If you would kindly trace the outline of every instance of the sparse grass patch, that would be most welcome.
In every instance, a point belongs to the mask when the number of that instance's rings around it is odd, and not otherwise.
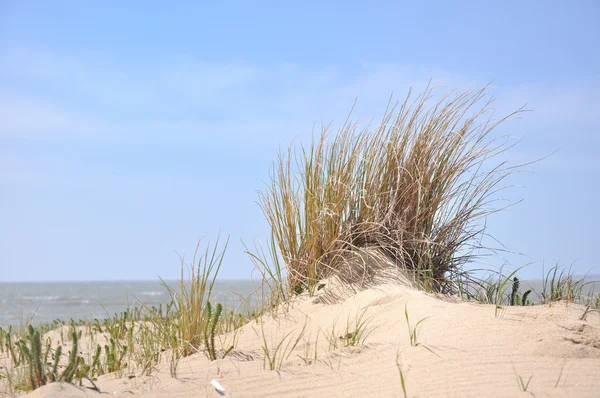
[[[7,355],[12,365],[0,371],[0,377],[10,394],[23,390],[31,390],[53,381],[72,381],[87,377],[91,381],[102,374],[113,373],[119,378],[125,371],[130,379],[138,374],[149,374],[165,355],[169,363],[171,375],[176,378],[179,358],[204,350],[211,360],[225,357],[236,345],[236,329],[246,323],[248,319],[225,308],[219,303],[213,305],[210,301],[213,288],[227,245],[219,252],[218,240],[214,247],[208,246],[202,255],[196,256],[199,252],[199,244],[191,266],[189,280],[184,280],[184,265],[182,260],[182,278],[177,291],[163,282],[171,296],[171,303],[150,308],[142,303],[141,308],[135,307],[101,320],[64,322],[58,321],[33,328],[30,324],[25,330],[0,329],[0,353]],[[53,351],[53,342],[49,337],[44,340],[41,336],[55,328],[60,346]],[[89,339],[89,347],[81,347],[82,336]],[[70,347],[68,357],[63,353],[65,345]],[[221,336],[232,331],[232,338]],[[78,349],[87,352],[77,356]],[[228,344],[224,349],[219,349],[219,345]]]
[[[555,264],[543,277],[541,293],[538,295],[540,303],[551,305],[556,302],[563,301],[568,304],[574,302],[582,304],[584,300],[589,299],[588,295],[584,294],[584,289],[586,286],[595,283],[591,281],[586,282],[584,278],[579,279],[575,278],[572,268],[561,267],[559,264]]]
[[[355,347],[364,345],[367,338],[374,330],[374,328],[369,328],[369,324],[374,319],[371,317],[366,318],[365,316],[367,308],[365,308],[356,315],[352,320],[348,317],[344,334],[340,338],[342,341],[344,347]]]
[[[311,343],[311,336],[309,335],[304,341],[305,346],[304,351],[304,356],[297,356],[302,360],[303,360],[306,365],[310,365],[316,363],[318,360],[319,343],[319,339],[320,331],[316,335],[315,341]]]
[[[303,337],[306,330],[307,324],[306,322],[298,335],[293,339],[293,331],[291,331],[281,337],[274,335],[267,337],[264,328],[263,320],[257,320],[257,323],[260,327],[260,334],[254,328],[255,333],[262,339],[263,363],[263,369],[272,371],[280,369],[284,361],[288,359],[291,354]]]
[[[516,306],[520,305],[522,306],[529,305],[528,296],[531,294],[532,290],[530,289],[524,292],[521,297],[519,292],[520,280],[515,276],[512,283],[512,288],[510,300],[510,306]]]
[[[333,322],[331,328],[321,332],[329,343],[329,353],[343,347],[355,347],[365,345],[366,340],[375,329],[369,326],[374,317],[365,317],[366,312],[366,308],[357,313],[353,318],[348,314],[345,327],[342,333],[338,332],[337,325],[339,319],[337,316]]]

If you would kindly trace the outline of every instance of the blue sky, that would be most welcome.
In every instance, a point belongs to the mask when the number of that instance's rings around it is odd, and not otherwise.
[[[574,265],[577,272],[600,272],[597,258],[600,124],[600,5],[597,1],[559,2],[375,2],[301,2],[293,6],[284,2],[172,2],[83,2],[79,1],[27,2],[8,0],[0,4],[0,280],[141,279],[179,276],[179,254],[191,255],[198,237],[213,241],[218,233],[232,237],[222,274],[223,278],[248,278],[252,269],[240,242],[268,236],[268,227],[255,200],[279,147],[286,147],[292,139],[306,143],[321,122],[341,122],[358,96],[355,118],[366,122],[381,115],[392,91],[400,100],[411,86],[421,89],[429,79],[446,88],[467,88],[491,82],[498,112],[508,112],[526,104],[532,111],[502,126],[498,132],[524,138],[507,157],[513,164],[537,159],[558,149],[558,153],[511,179],[517,186],[501,196],[524,202],[488,219],[489,232],[509,248],[526,256],[506,256],[514,268],[533,261],[521,274],[539,278],[544,260],[547,268],[555,260]]]

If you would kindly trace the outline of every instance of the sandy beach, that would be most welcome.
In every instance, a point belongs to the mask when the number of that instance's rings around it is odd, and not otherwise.
[[[405,396],[400,375],[404,378],[404,388],[408,397],[489,396],[548,396],[597,397],[600,392],[600,315],[594,311],[585,314],[584,306],[554,302],[552,306],[504,307],[497,312],[495,306],[462,301],[451,297],[434,296],[396,284],[387,284],[370,288],[333,303],[327,302],[327,287],[313,297],[302,295],[281,307],[272,315],[267,315],[242,327],[238,332],[236,348],[227,357],[211,362],[203,352],[181,359],[176,378],[172,378],[165,362],[150,376],[130,378],[103,375],[95,383],[101,392],[117,396],[172,397],[221,396],[210,382],[215,379],[225,390],[224,396],[254,397],[363,396]],[[82,388],[56,382],[29,393],[30,397],[83,397],[101,395],[88,387],[90,383],[84,380]],[[349,335],[356,331],[357,319],[361,325],[359,340],[354,346],[347,344]],[[272,371],[266,358],[265,343],[270,356],[280,346]],[[416,341],[411,342],[410,331],[417,327]],[[404,309],[408,312],[409,327]]]

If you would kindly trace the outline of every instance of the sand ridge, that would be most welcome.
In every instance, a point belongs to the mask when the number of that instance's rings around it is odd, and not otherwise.
[[[103,393],[119,396],[170,397],[221,396],[210,383],[215,378],[226,390],[226,396],[250,397],[373,396],[404,397],[399,368],[404,376],[407,396],[433,397],[466,396],[561,396],[600,397],[600,314],[591,311],[581,320],[585,308],[575,304],[555,303],[551,306],[503,307],[496,316],[495,306],[462,301],[451,297],[441,298],[395,284],[386,284],[364,290],[337,301],[322,300],[328,293],[326,288],[314,297],[303,295],[280,307],[276,313],[250,323],[240,329],[235,350],[226,358],[211,362],[201,353],[181,359],[176,380],[170,376],[168,364],[162,363],[153,375],[129,379],[106,375],[100,377],[96,384]],[[32,392],[31,397],[79,397],[100,395],[93,391],[50,384]],[[266,343],[270,352],[283,340],[279,361],[275,360],[276,370],[270,371],[263,347]],[[358,322],[365,327],[358,346],[344,346]],[[405,312],[406,305],[412,330],[419,321],[417,345],[412,347]]]

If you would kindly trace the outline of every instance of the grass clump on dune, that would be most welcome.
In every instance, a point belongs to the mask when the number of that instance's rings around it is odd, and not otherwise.
[[[492,273],[486,277],[475,279],[468,287],[469,293],[477,301],[498,306],[526,306],[539,304],[551,306],[555,303],[562,302],[568,304],[573,303],[587,306],[594,311],[600,309],[600,295],[594,291],[600,282],[581,276],[576,276],[570,267],[566,267],[557,263],[547,272],[543,272],[539,284],[532,280],[534,286],[527,284],[521,290],[521,280],[515,275],[523,266],[506,275],[500,268],[500,271],[487,270]]]
[[[247,322],[247,317],[225,308],[219,303],[211,304],[215,280],[222,263],[227,244],[221,249],[218,240],[214,246],[207,245],[204,252],[200,252],[200,243],[196,248],[196,255],[189,267],[189,275],[183,275],[186,265],[182,263],[181,279],[175,288],[163,282],[170,295],[171,302],[163,307],[151,308],[143,304],[102,320],[71,322],[56,321],[49,325],[41,325],[34,328],[31,324],[22,329],[0,329],[0,363],[0,394],[14,394],[35,389],[54,381],[74,382],[83,379],[93,383],[98,376],[112,372],[120,377],[126,373],[128,378],[151,374],[162,361],[167,361],[172,376],[176,377],[180,358],[204,351],[209,360],[224,359],[236,346],[236,329]],[[48,335],[54,329],[56,333]]]
[[[321,279],[342,274],[349,280],[369,280],[377,270],[377,264],[390,263],[396,268],[409,272],[420,286],[430,291],[447,293],[458,291],[457,282],[469,277],[463,266],[474,259],[484,228],[482,219],[499,209],[493,205],[493,194],[502,189],[501,182],[513,171],[496,158],[510,147],[507,140],[491,137],[491,133],[499,124],[521,110],[495,121],[485,88],[471,91],[451,91],[434,100],[434,88],[428,88],[413,100],[410,91],[405,101],[387,109],[380,124],[374,128],[359,129],[358,125],[347,120],[337,134],[330,135],[328,126],[323,127],[321,134],[307,147],[292,146],[275,160],[270,183],[260,195],[260,204],[271,227],[273,236],[270,257],[282,259],[267,275],[276,275],[289,292],[313,291]],[[352,265],[352,258],[366,259],[365,253],[375,253],[386,261],[358,261],[358,267]],[[262,258],[261,265],[268,264],[267,259]]]
[[[205,342],[206,324],[211,322],[211,311],[210,302],[215,281],[223,261],[228,241],[220,252],[218,240],[211,250],[208,245],[203,253],[197,258],[199,252],[200,242],[196,248],[195,254],[189,269],[188,284],[183,271],[185,267],[182,260],[181,278],[176,290],[172,288],[163,280],[163,284],[169,293],[175,310],[173,316],[174,328],[168,328],[164,330],[164,322],[160,319],[154,324],[164,335],[166,341],[173,340],[180,350],[181,356],[187,356],[199,351]]]
[[[185,264],[182,259],[181,278],[178,282],[178,286],[173,288],[163,281],[164,286],[170,294],[171,301],[168,312],[164,315],[144,307],[151,316],[147,319],[150,326],[146,326],[153,347],[158,345],[163,351],[167,350],[170,355],[169,361],[171,375],[176,378],[179,359],[200,352],[204,352],[210,361],[224,358],[235,348],[236,340],[235,330],[247,321],[245,316],[226,309],[219,303],[211,304],[215,281],[220,270],[227,247],[228,241],[219,250],[219,239],[213,246],[207,245],[204,252],[199,254],[200,242],[196,248],[195,255],[189,267],[189,274],[186,280],[184,273]],[[219,340],[220,345],[215,342],[215,337],[231,332],[230,340]]]

